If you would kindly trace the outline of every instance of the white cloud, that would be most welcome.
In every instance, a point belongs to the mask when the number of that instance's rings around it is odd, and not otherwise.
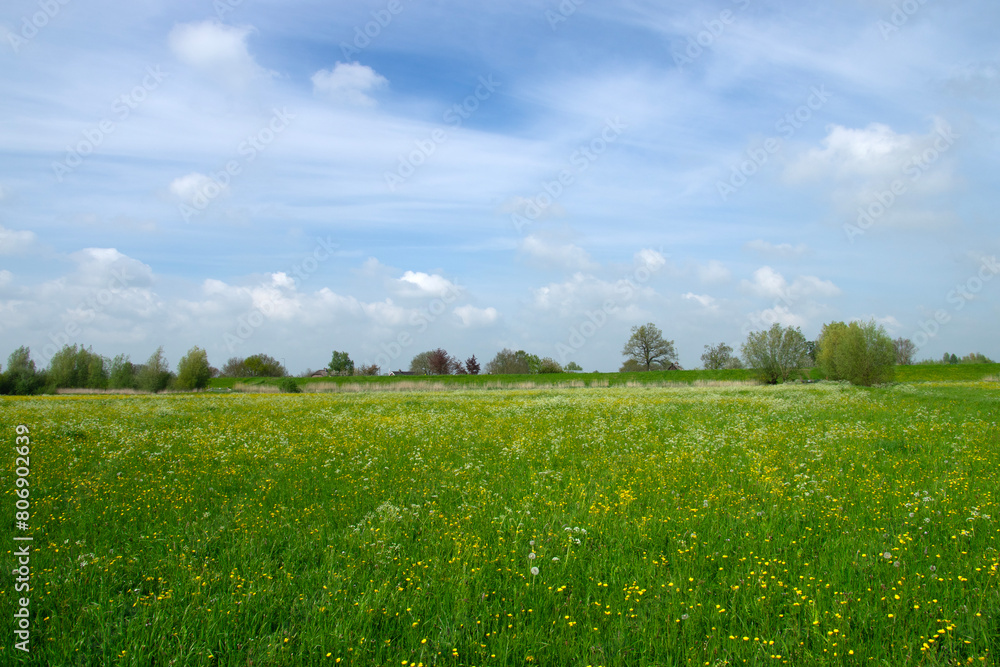
[[[641,250],[634,255],[634,259],[637,264],[646,268],[651,271],[657,271],[667,264],[667,259],[659,252],[655,250],[646,248]]]
[[[26,251],[32,247],[36,241],[36,236],[33,232],[25,230],[25,231],[10,230],[0,225],[0,255],[9,255],[18,254]]]
[[[731,272],[720,262],[716,260],[711,260],[705,265],[699,265],[697,268],[697,273],[700,281],[709,284],[717,284],[727,282],[731,279]]]
[[[802,256],[808,252],[808,247],[804,244],[793,245],[788,243],[775,244],[759,239],[745,243],[743,248],[765,255],[783,258],[788,258]]]
[[[396,283],[399,290],[404,296],[416,296],[420,297],[433,296],[438,297],[460,292],[460,287],[440,275],[420,272],[406,271]]]
[[[822,280],[814,276],[797,276],[790,284],[782,274],[768,266],[763,266],[754,272],[752,281],[742,280],[741,287],[746,291],[756,296],[769,299],[780,299],[793,301],[818,296],[824,297],[837,296],[842,292],[835,284],[830,281]]]
[[[695,301],[705,308],[711,311],[716,311],[718,308],[715,298],[708,295],[700,295],[688,292],[682,295],[682,298]]]
[[[175,197],[188,204],[194,203],[196,199],[202,199],[209,200],[228,191],[228,185],[218,183],[206,175],[198,172],[194,172],[177,178],[170,183],[169,190]]]
[[[371,94],[378,90],[385,88],[388,84],[388,80],[374,71],[371,67],[356,63],[342,63],[338,62],[332,70],[319,70],[311,78],[314,88],[314,93],[324,95],[336,100],[359,106],[371,107],[377,103]]]
[[[491,325],[497,321],[499,317],[498,311],[492,307],[482,309],[469,305],[464,305],[455,308],[452,312],[460,318],[463,326],[468,327],[478,327]]]
[[[750,320],[758,325],[752,328],[765,329],[769,328],[772,324],[777,323],[783,326],[800,327],[807,326],[807,318],[801,314],[793,313],[788,307],[781,305],[775,305],[774,307],[758,311],[751,314]]]
[[[863,230],[875,223],[907,228],[944,226],[955,222],[954,213],[928,209],[933,203],[930,198],[954,191],[958,184],[954,171],[956,143],[961,139],[943,119],[938,118],[927,134],[901,134],[884,124],[874,123],[863,129],[855,129],[834,125],[822,142],[823,148],[812,149],[790,164],[784,175],[792,182],[817,182],[827,191],[837,213],[850,222],[861,221]],[[863,218],[866,211],[873,220]]]
[[[13,278],[13,274],[7,270],[0,270],[0,288],[5,287],[12,282]]]
[[[555,268],[573,270],[584,270],[596,268],[596,264],[592,262],[588,253],[583,249],[573,244],[565,244],[551,243],[535,235],[530,235],[519,243],[518,248],[533,264],[547,268]]]
[[[77,265],[76,274],[71,278],[77,286],[117,289],[151,286],[153,280],[153,273],[151,267],[120,252],[113,248],[86,248],[69,255]]]
[[[568,280],[561,283],[553,283],[533,290],[532,306],[537,310],[552,312],[562,317],[574,316],[595,308],[599,309],[609,302],[614,303],[616,316],[623,315],[629,304],[633,304],[641,298],[649,299],[655,296],[655,291],[632,280],[622,279],[612,283],[578,271]]]
[[[246,42],[249,35],[256,30],[250,26],[228,26],[216,21],[209,20],[198,23],[177,24],[170,32],[168,39],[171,50],[180,61],[205,72],[211,77],[241,88],[254,79],[270,77],[273,73],[261,68],[250,54]]]

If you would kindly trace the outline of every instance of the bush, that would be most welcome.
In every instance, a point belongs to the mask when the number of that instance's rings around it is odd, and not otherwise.
[[[283,393],[303,393],[299,385],[295,379],[291,377],[284,377],[278,381],[278,388]]]
[[[777,384],[778,380],[785,381],[797,370],[804,366],[808,357],[807,352],[806,340],[797,326],[783,328],[776,322],[769,330],[750,333],[741,350],[748,368],[754,369],[759,379],[767,384]]]
[[[208,386],[212,374],[205,350],[195,346],[179,361],[175,387],[182,390],[192,390],[203,389]]]
[[[170,371],[161,345],[151,356],[144,365],[139,368],[136,377],[138,388],[144,391],[155,393],[166,389],[173,377]]]
[[[894,368],[896,360],[896,349],[892,339],[888,335],[883,327],[871,320],[866,323],[852,322],[834,352],[836,368],[843,378],[855,385],[868,386],[890,382],[894,377]]]

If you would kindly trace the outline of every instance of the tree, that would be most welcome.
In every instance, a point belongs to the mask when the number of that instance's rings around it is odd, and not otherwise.
[[[242,357],[231,357],[223,366],[220,372],[221,377],[243,378],[249,375]]]
[[[562,373],[563,369],[561,365],[550,357],[546,357],[541,360],[539,371],[539,373],[547,374],[556,373]]]
[[[843,336],[834,352],[836,368],[843,378],[856,385],[867,386],[888,382],[893,379],[896,359],[896,349],[893,341],[888,335],[882,325],[878,325],[873,319],[865,323],[852,322]]]
[[[451,375],[460,362],[455,358],[451,356],[442,348],[438,348],[429,352],[428,353],[427,361],[429,374],[434,375]]]
[[[646,371],[653,370],[678,360],[673,345],[673,341],[663,340],[662,331],[651,322],[644,325],[631,327],[631,335],[622,352],[623,356],[633,359]]]
[[[570,361],[563,369],[568,372],[581,371],[583,370],[581,366],[574,361]]]
[[[373,363],[368,365],[362,365],[357,369],[357,374],[363,376],[375,376],[379,374],[380,368],[379,366]]]
[[[274,358],[262,353],[245,358],[242,363],[246,373],[245,377],[283,377],[287,375],[286,370],[280,362]]]
[[[119,354],[112,361],[110,365],[108,387],[111,389],[134,389],[137,387],[136,376],[136,369],[127,355]]]
[[[910,339],[906,339],[899,337],[893,341],[897,365],[912,365],[915,353],[917,349],[914,343]]]
[[[529,356],[523,351],[515,352],[507,348],[503,348],[491,361],[487,363],[485,370],[487,374],[493,375],[502,374],[529,374],[531,370],[527,356]]]
[[[176,382],[177,389],[188,390],[203,389],[207,387],[212,375],[206,351],[195,346],[179,361]]]
[[[622,365],[619,370],[619,372],[639,372],[643,370],[638,361],[634,359],[627,359]]]
[[[817,341],[807,341],[806,345],[807,355],[814,366],[817,362],[817,357],[818,345]]]
[[[355,365],[346,351],[333,351],[332,358],[328,366],[329,373],[332,375],[352,375],[354,372]]]
[[[411,361],[410,368],[410,372],[419,375],[426,375],[430,374],[430,365],[429,358],[432,351],[428,351],[417,354]]]
[[[769,384],[777,384],[778,380],[786,381],[793,373],[804,365],[807,357],[806,340],[798,327],[787,327],[783,329],[780,324],[776,323],[768,330],[750,333],[740,349],[748,367],[755,370],[760,379]]]
[[[108,373],[105,359],[88,348],[79,347],[75,344],[71,346],[65,345],[50,359],[48,379],[49,385],[54,388],[84,388],[103,389],[107,387],[108,381]]]
[[[478,375],[480,371],[480,365],[476,359],[475,355],[473,355],[465,361],[465,367],[467,374],[472,375]]]
[[[139,389],[155,393],[166,389],[171,379],[171,374],[161,346],[155,351],[147,361],[139,370],[137,376],[137,384]]]
[[[958,362],[958,358],[956,354],[952,353],[949,358],[948,364],[957,364]]]
[[[537,355],[529,353],[523,350],[519,350],[515,353],[519,358],[524,360],[527,364],[529,374],[537,374],[541,372],[542,360]]]
[[[705,351],[700,357],[706,370],[714,370],[742,368],[742,364],[738,357],[733,355],[733,348],[724,343],[720,343],[715,346],[704,345]]]
[[[846,379],[837,367],[836,352],[841,341],[848,331],[848,325],[843,322],[831,322],[823,326],[817,342],[817,362],[827,378],[831,380],[837,380]]]
[[[974,352],[961,358],[960,363],[984,364],[989,363],[996,363],[985,355],[977,352]]]
[[[9,355],[7,363],[7,369],[0,376],[0,394],[17,395],[32,395],[38,393],[46,383],[47,374],[38,372],[34,361],[30,359],[30,348],[22,346]]]

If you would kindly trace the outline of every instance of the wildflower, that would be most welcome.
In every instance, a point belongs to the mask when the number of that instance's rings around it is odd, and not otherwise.
[[[552,560],[554,562],[559,562],[560,560],[560,558],[558,557],[553,557]]]
[[[889,552],[885,552],[881,555],[883,555],[883,558],[888,559],[886,560],[892,559],[892,554]]]
[[[533,576],[537,576],[539,573],[539,568],[537,567],[533,567],[529,569],[531,570],[530,571]]]
[[[533,560],[536,558],[536,554],[533,552],[532,552],[528,554],[528,556],[529,560]]]

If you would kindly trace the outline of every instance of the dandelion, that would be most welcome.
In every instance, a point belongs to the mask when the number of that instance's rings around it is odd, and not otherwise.
[[[532,567],[531,566],[530,571],[533,576],[537,576],[538,575],[540,571],[538,567]]]
[[[554,562],[559,562],[560,560],[560,558],[558,557],[553,557],[552,560]]]
[[[528,554],[528,558],[529,560],[533,560],[536,558],[536,554],[533,552],[532,552]]]
[[[892,559],[892,555],[891,553],[887,551],[882,554],[883,558],[890,560]]]
[[[687,614],[682,614],[681,619],[682,621],[687,620],[689,619],[689,615]]]

